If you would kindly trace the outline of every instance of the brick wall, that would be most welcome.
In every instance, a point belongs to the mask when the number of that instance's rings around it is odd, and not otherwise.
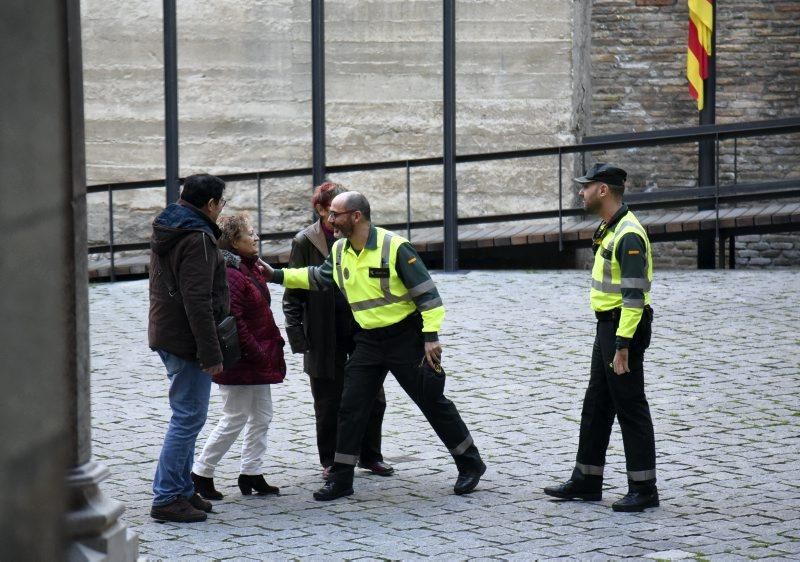
[[[592,90],[591,115],[586,124],[586,135],[596,135],[698,125],[698,115],[694,101],[689,97],[685,75],[686,43],[688,15],[686,2],[682,0],[595,0],[592,5],[591,74]],[[717,15],[717,123],[731,123],[800,115],[800,1],[727,0],[719,5]],[[725,141],[720,148],[720,178],[723,183],[734,182],[734,165],[738,182],[800,178],[800,135],[745,139],[738,142],[735,165],[733,141]],[[695,145],[599,152],[592,155],[595,160],[613,160],[629,170],[629,185],[633,191],[695,186],[697,182],[697,150]],[[800,236],[761,236],[758,243],[751,241],[739,245],[738,267],[763,266],[766,260],[775,265],[800,265],[800,258],[783,247],[791,239],[800,242]],[[694,266],[686,258],[693,248],[686,244],[663,244],[659,253],[673,266]]]

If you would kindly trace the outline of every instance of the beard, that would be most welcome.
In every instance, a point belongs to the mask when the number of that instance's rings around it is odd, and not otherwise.
[[[349,221],[338,225],[334,225],[334,237],[338,239],[339,238],[347,238],[352,235],[353,229],[353,225]]]
[[[585,210],[595,215],[599,210],[601,206],[599,200],[587,200],[585,198],[583,202]]]

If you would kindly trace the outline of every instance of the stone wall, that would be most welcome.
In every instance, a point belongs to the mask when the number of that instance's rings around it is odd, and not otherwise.
[[[587,121],[586,134],[596,135],[698,125],[698,116],[695,104],[688,94],[685,72],[687,21],[687,2],[671,0],[595,0],[592,4],[592,38],[591,49],[592,83],[591,118]],[[731,123],[800,115],[800,1],[775,1],[730,0],[719,4],[717,12],[717,123]],[[734,163],[734,141],[723,141],[720,148],[720,178],[722,183],[774,180],[800,177],[800,135],[743,139],[738,142]],[[629,170],[629,186],[633,191],[697,186],[697,148],[691,145],[613,151],[592,154],[595,160],[613,160]],[[766,259],[773,265],[800,264],[800,259],[786,255],[783,247],[789,238],[800,244],[800,236],[761,236],[758,251],[746,244],[738,244],[737,267],[756,266]],[[668,265],[693,267],[697,262],[688,260],[696,245],[680,242],[673,245],[662,245],[660,252]],[[764,252],[758,260],[741,252]]]
[[[685,79],[687,8],[683,0],[480,0],[457,2],[457,118],[458,154],[566,144],[584,136],[696,125],[699,118]],[[179,45],[180,174],[202,171],[224,173],[311,166],[310,3],[306,0],[236,0],[224,3],[193,0],[179,3],[178,20]],[[432,0],[326,0],[327,163],[338,164],[441,155],[442,147],[441,2]],[[162,4],[156,0],[136,0],[123,4],[86,0],[82,1],[86,104],[87,164],[89,184],[162,177],[164,173]],[[796,115],[800,106],[800,1],[734,0],[719,4],[717,123],[727,123]],[[557,207],[558,169],[555,157],[458,166],[459,215],[472,216]],[[735,160],[732,140],[721,143],[720,167],[722,183],[800,177],[800,135],[741,140]],[[589,154],[587,160],[613,160],[629,170],[631,191],[696,186],[697,150],[694,144]],[[262,182],[262,230],[295,230],[309,220],[310,177]],[[333,176],[373,198],[378,223],[405,220],[405,170]],[[163,188],[115,194],[115,241],[145,240],[151,219],[164,204]],[[412,216],[419,220],[442,217],[441,168],[412,169]],[[89,243],[104,243],[108,237],[107,195],[89,196]],[[230,183],[228,212],[257,209],[255,182]],[[565,158],[562,174],[567,181],[582,163]]]
[[[311,166],[310,3],[306,0],[277,0],[216,2],[195,0],[178,3],[178,41],[181,175],[201,171],[224,173]],[[437,0],[326,0],[327,157],[329,164],[436,156],[442,153],[442,4]],[[527,148],[573,142],[572,47],[573,3],[567,0],[485,0],[457,3],[457,129],[459,153]],[[86,0],[82,1],[85,54],[87,160],[89,184],[164,177],[162,7],[156,0],[136,0],[123,4]],[[459,167],[459,214],[466,216],[557,207],[557,159],[549,158]],[[297,230],[309,217],[310,177],[263,183],[263,230]],[[405,219],[405,170],[391,172],[350,174],[335,177],[375,198],[375,219],[386,223]],[[115,195],[116,242],[145,239],[152,216],[163,206],[164,191],[156,189]],[[412,172],[412,209],[415,220],[442,216],[442,181],[439,167]],[[107,195],[90,196],[90,242],[97,243],[108,239]],[[230,184],[228,212],[256,207],[255,185]],[[565,159],[564,178],[571,177],[571,160]]]
[[[796,268],[800,260],[800,237],[794,234],[784,234],[754,235],[742,236],[735,239],[736,260],[735,258],[735,269]],[[678,269],[695,269],[697,262],[697,244],[693,239],[669,242],[653,242],[654,267],[655,271]],[[582,249],[576,255],[576,263],[579,268],[589,270],[591,269],[594,257],[590,249]],[[725,268],[729,268],[728,255],[728,242],[725,244]]]

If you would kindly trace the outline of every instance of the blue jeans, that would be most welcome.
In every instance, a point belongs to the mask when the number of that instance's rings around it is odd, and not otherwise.
[[[194,489],[190,476],[194,458],[194,450],[197,437],[205,423],[208,409],[212,377],[202,370],[197,362],[188,361],[162,350],[156,350],[165,365],[170,382],[169,397],[172,414],[161,451],[153,483],[153,506],[165,505],[174,501],[180,496],[189,497],[193,495]]]

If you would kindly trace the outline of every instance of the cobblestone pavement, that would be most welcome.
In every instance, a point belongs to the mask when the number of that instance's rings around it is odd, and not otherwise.
[[[594,322],[588,308],[587,272],[472,272],[434,275],[448,310],[442,337],[448,380],[447,394],[458,405],[489,467],[476,493],[461,498],[451,494],[456,472],[451,459],[421,415],[390,376],[386,385],[388,408],[384,426],[384,453],[397,470],[390,479],[358,473],[355,496],[321,505],[310,496],[321,484],[314,439],[312,402],[298,356],[287,355],[288,381],[273,388],[275,410],[265,471],[269,482],[281,487],[281,497],[241,496],[235,485],[240,457],[237,443],[219,467],[216,482],[225,495],[204,524],[158,524],[149,518],[151,480],[168,418],[167,380],[157,356],[146,347],[147,283],[143,281],[91,286],[93,453],[112,473],[102,486],[106,494],[127,503],[124,519],[139,535],[142,556],[167,559],[411,559],[415,558],[588,559],[692,559],[800,559],[800,311],[800,271],[659,272],[652,292],[656,314],[653,343],[646,359],[647,390],[655,424],[662,507],[639,514],[615,514],[609,504],[626,491],[624,459],[617,425],[610,446],[604,499],[599,503],[559,502],[548,499],[541,489],[570,475],[576,448],[580,408],[588,372]],[[201,447],[220,414],[219,394],[214,386],[208,422],[198,443]],[[281,288],[273,286],[273,308],[282,326]]]

